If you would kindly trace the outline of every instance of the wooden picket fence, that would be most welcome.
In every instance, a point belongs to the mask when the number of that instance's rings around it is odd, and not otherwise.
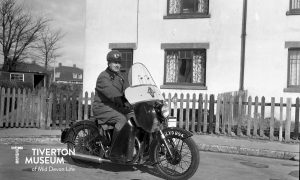
[[[0,127],[31,127],[46,128],[49,124],[51,116],[48,116],[48,109],[49,104],[47,102],[47,98],[48,98],[46,89],[41,89],[38,91],[28,89],[20,89],[0,88],[1,92],[0,101]],[[48,122],[48,124],[45,123]]]
[[[186,94],[185,99],[183,94],[180,94],[180,98],[176,93],[172,96],[170,93],[165,99],[172,105],[170,107],[171,115],[177,118],[177,126],[193,132],[205,133],[224,134],[230,135],[245,136],[275,140],[275,139],[289,141],[292,139],[299,139],[299,113],[300,99],[296,98],[293,105],[291,98],[286,98],[285,104],[282,97],[279,102],[275,102],[275,98],[271,97],[271,102],[266,102],[264,97],[259,98],[257,97],[251,98],[237,92],[231,93],[219,94],[216,98],[215,95],[202,94],[194,95]],[[291,129],[292,117],[294,117],[294,127]],[[269,117],[266,117],[266,113],[268,113]]]
[[[246,93],[233,92],[231,93],[223,93],[218,95],[198,94],[167,94],[163,94],[166,100],[170,105],[171,116],[176,117],[177,121],[177,126],[196,133],[207,133],[222,134],[232,136],[247,136],[266,139],[283,141],[289,141],[292,139],[299,139],[299,113],[300,99],[280,98],[279,99],[271,98],[271,102],[266,102],[265,97],[247,97]],[[83,96],[79,96],[60,95],[49,93],[44,89],[38,91],[7,89],[2,88],[0,100],[0,127],[35,127],[49,129],[62,129],[71,125],[75,122],[84,119],[89,119],[93,114],[91,110],[94,97],[94,93],[89,94],[86,92]]]

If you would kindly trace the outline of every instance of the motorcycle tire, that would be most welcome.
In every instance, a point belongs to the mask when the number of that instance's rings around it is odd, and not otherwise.
[[[98,140],[99,142],[100,135],[98,129],[96,125],[86,124],[81,124],[73,128],[73,137],[71,137],[71,139],[67,144],[68,149],[75,149],[75,153],[80,153],[90,155],[99,155],[99,149],[96,143]],[[74,162],[79,163],[83,163],[86,161],[76,159],[71,157]]]
[[[194,141],[191,137],[183,139],[181,137],[177,136],[167,136],[166,139],[169,143],[171,138],[172,142],[175,139],[182,141],[181,147],[181,151],[179,153],[177,148],[179,144],[179,141],[178,143],[175,147],[171,145],[169,145],[172,153],[179,158],[171,158],[169,154],[164,146],[163,142],[161,141],[155,146],[153,154],[153,158],[155,163],[155,165],[154,165],[159,172],[161,174],[167,179],[177,180],[188,179],[194,175],[198,168],[200,160],[199,150],[198,150],[197,146]],[[168,170],[169,166],[165,167],[164,167],[162,163],[163,161],[159,158],[162,156],[166,157],[166,163],[170,163],[170,166],[174,166],[179,164],[183,157],[181,153],[182,153],[182,149],[183,143],[188,147],[191,156],[190,165],[185,171],[180,173],[178,172],[173,172],[176,171],[177,167],[176,166],[174,171],[174,169]],[[181,165],[180,167],[183,169]]]

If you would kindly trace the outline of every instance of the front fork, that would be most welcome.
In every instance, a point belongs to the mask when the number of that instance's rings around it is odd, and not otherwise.
[[[173,153],[172,153],[166,140],[166,138],[163,132],[161,131],[163,130],[158,131],[160,132],[161,139],[162,139],[165,146],[166,147],[169,154],[172,158],[174,158],[173,155]]]

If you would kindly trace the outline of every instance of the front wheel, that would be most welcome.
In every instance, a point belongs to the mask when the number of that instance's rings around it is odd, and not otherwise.
[[[200,157],[199,152],[197,146],[191,137],[187,138],[182,138],[178,136],[166,136],[166,141],[171,152],[173,156],[170,155],[163,141],[161,141],[155,146],[154,150],[153,157],[155,164],[155,166],[160,173],[167,179],[178,180],[191,178],[197,170],[199,165]]]

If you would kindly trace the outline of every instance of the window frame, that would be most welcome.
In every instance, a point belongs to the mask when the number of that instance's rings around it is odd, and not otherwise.
[[[78,79],[77,76],[78,78],[78,74],[76,73],[72,73],[73,75],[73,79]]]
[[[286,13],[286,15],[300,15],[300,0],[290,0],[289,3],[289,9]],[[299,3],[299,8],[291,8],[293,7],[293,3],[294,1],[298,1]]]
[[[163,85],[160,87],[163,89],[188,89],[207,90],[206,82],[207,74],[207,49],[205,48],[174,48],[170,49],[164,49],[164,68]],[[181,51],[192,51],[192,52],[193,53],[193,51],[203,51],[205,52],[204,72],[204,82],[202,83],[186,83],[182,82],[178,83],[166,82],[167,63],[167,53],[171,51],[175,51],[179,53]],[[192,68],[192,75],[193,73],[193,66]],[[194,59],[190,59],[191,61]],[[193,57],[193,55],[192,53],[192,57]]]
[[[290,85],[290,59],[291,61],[290,57],[291,51],[295,51],[295,50],[300,52],[300,47],[290,47],[292,48],[288,48],[288,55],[287,70],[287,88],[284,89],[284,92],[300,92],[300,84],[298,85]],[[299,72],[300,74],[300,69],[298,70]],[[299,58],[299,62],[300,64],[300,60]],[[299,82],[299,79],[298,80]]]
[[[55,72],[54,77],[56,78],[60,78],[61,73],[59,72]]]
[[[205,0],[207,5],[206,4],[207,8],[207,12],[203,13],[196,12],[188,13],[183,13],[183,6],[181,6],[180,13],[176,14],[170,14],[169,12],[170,4],[170,0],[167,0],[167,15],[162,18],[167,19],[179,19],[196,18],[210,18],[209,3],[210,5],[209,0]],[[198,0],[193,0],[194,2],[194,12],[195,10],[195,2]]]
[[[10,73],[10,81],[24,82],[24,73]],[[12,79],[12,75],[21,75],[22,76],[22,80],[18,80]]]

